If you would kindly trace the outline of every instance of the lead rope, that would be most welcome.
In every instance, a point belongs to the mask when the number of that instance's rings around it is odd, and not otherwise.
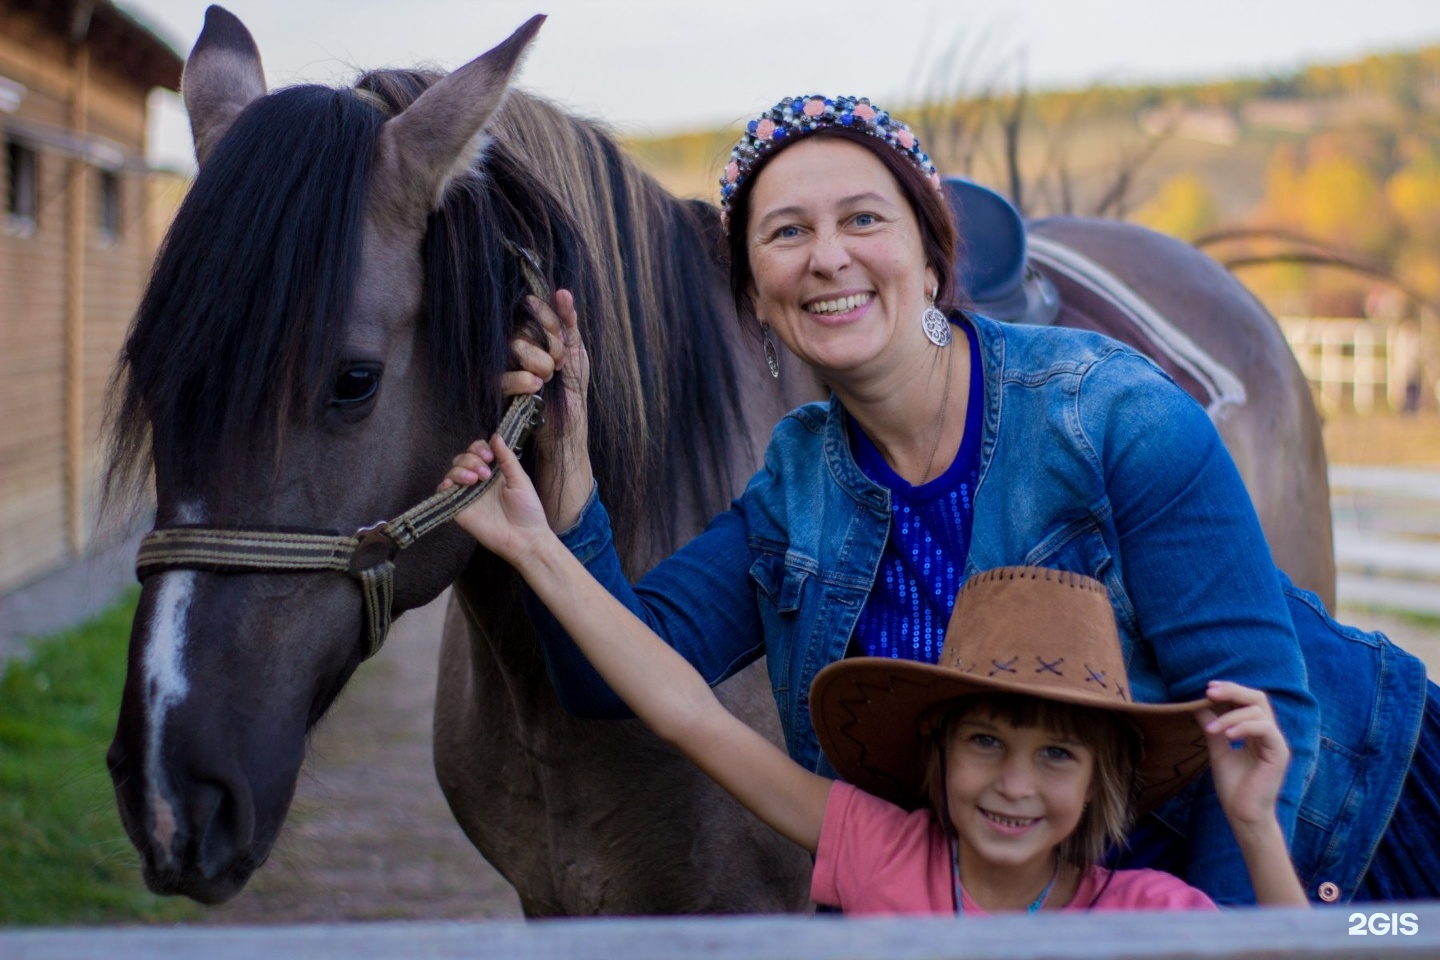
[[[219,573],[336,571],[346,573],[360,583],[366,622],[364,661],[380,651],[393,619],[395,557],[401,552],[451,519],[485,494],[499,476],[498,471],[473,486],[455,486],[439,492],[394,518],[365,527],[346,537],[333,530],[273,530],[210,528],[179,526],[156,528],[142,539],[136,562],[138,579],[170,569],[198,569]],[[497,432],[518,458],[531,431],[542,422],[543,400],[535,394],[515,397],[503,416]],[[544,301],[549,295],[538,260],[530,251],[505,239],[505,247],[519,258],[522,273],[532,293]]]

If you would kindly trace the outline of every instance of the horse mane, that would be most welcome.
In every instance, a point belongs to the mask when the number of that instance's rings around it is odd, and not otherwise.
[[[269,421],[281,425],[323,395],[334,375],[342,330],[359,266],[366,198],[381,115],[349,92],[308,85],[288,88],[256,101],[237,119],[188,192],[157,255],[149,283],[127,337],[109,391],[110,456],[105,485],[107,502],[139,493],[156,450],[155,470],[180,489],[192,491],[236,462]]]
[[[737,322],[715,259],[721,247],[718,214],[709,204],[673,199],[633,163],[598,125],[568,116],[540,99],[512,92],[489,126],[490,141],[475,168],[452,182],[425,230],[422,310],[431,382],[448,414],[480,436],[497,424],[504,403],[498,388],[512,334],[529,322],[524,275],[506,239],[535,252],[552,287],[573,290],[591,360],[590,450],[623,556],[633,558],[642,538],[672,544],[682,505],[708,514],[722,507],[734,484],[726,452],[743,432],[743,412],[726,326]],[[329,395],[360,258],[366,196],[378,129],[441,76],[425,71],[381,70],[362,75],[353,91],[300,85],[263,97],[247,108],[199,174],[166,237],[112,383],[111,454],[106,491],[139,489],[155,450],[164,458],[153,467],[183,489],[198,487],[266,439],[281,443],[290,420],[314,414]],[[551,386],[548,417],[564,422],[563,391]]]
[[[726,505],[736,482],[727,452],[746,433],[733,347],[726,334],[737,331],[736,311],[718,260],[725,255],[718,210],[706,202],[676,200],[643,172],[599,125],[568,116],[544,100],[512,92],[492,126],[494,141],[482,169],[490,170],[505,156],[544,179],[543,189],[555,192],[578,233],[580,259],[571,278],[591,362],[590,451],[595,473],[612,516],[621,557],[632,557],[637,535],[647,531],[661,544],[673,544],[677,512],[686,504],[706,519]]]

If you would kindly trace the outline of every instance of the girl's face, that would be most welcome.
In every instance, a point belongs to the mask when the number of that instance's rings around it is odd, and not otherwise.
[[[746,240],[754,288],[751,293],[758,315],[799,358],[833,376],[860,369],[878,357],[890,356],[902,364],[907,353],[928,346],[918,321],[938,280],[926,262],[919,226],[914,213],[890,171],[865,148],[842,140],[820,138],[794,145],[768,163],[754,185]]]
[[[968,868],[980,862],[998,868],[1049,874],[1056,847],[1077,828],[1091,795],[1095,760],[1093,751],[1078,740],[1041,727],[1018,727],[978,709],[953,724],[945,755],[947,805],[960,844],[961,864]]]

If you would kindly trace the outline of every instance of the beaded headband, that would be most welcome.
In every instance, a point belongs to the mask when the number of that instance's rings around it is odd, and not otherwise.
[[[877,137],[912,161],[937,190],[941,190],[941,181],[934,165],[909,127],[875,106],[866,98],[845,97],[829,98],[817,95],[784,98],[767,112],[747,124],[746,131],[734,148],[720,179],[720,204],[723,216],[727,222],[731,197],[748,176],[753,167],[769,149],[787,140],[827,128],[851,129]]]

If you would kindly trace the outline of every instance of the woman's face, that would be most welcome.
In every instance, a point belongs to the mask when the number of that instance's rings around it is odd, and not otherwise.
[[[747,241],[756,311],[789,349],[810,364],[832,374],[865,373],[875,360],[888,357],[899,360],[925,342],[919,320],[938,278],[926,263],[917,219],[889,170],[866,149],[844,140],[817,138],[792,146],[769,162],[753,185]]]

